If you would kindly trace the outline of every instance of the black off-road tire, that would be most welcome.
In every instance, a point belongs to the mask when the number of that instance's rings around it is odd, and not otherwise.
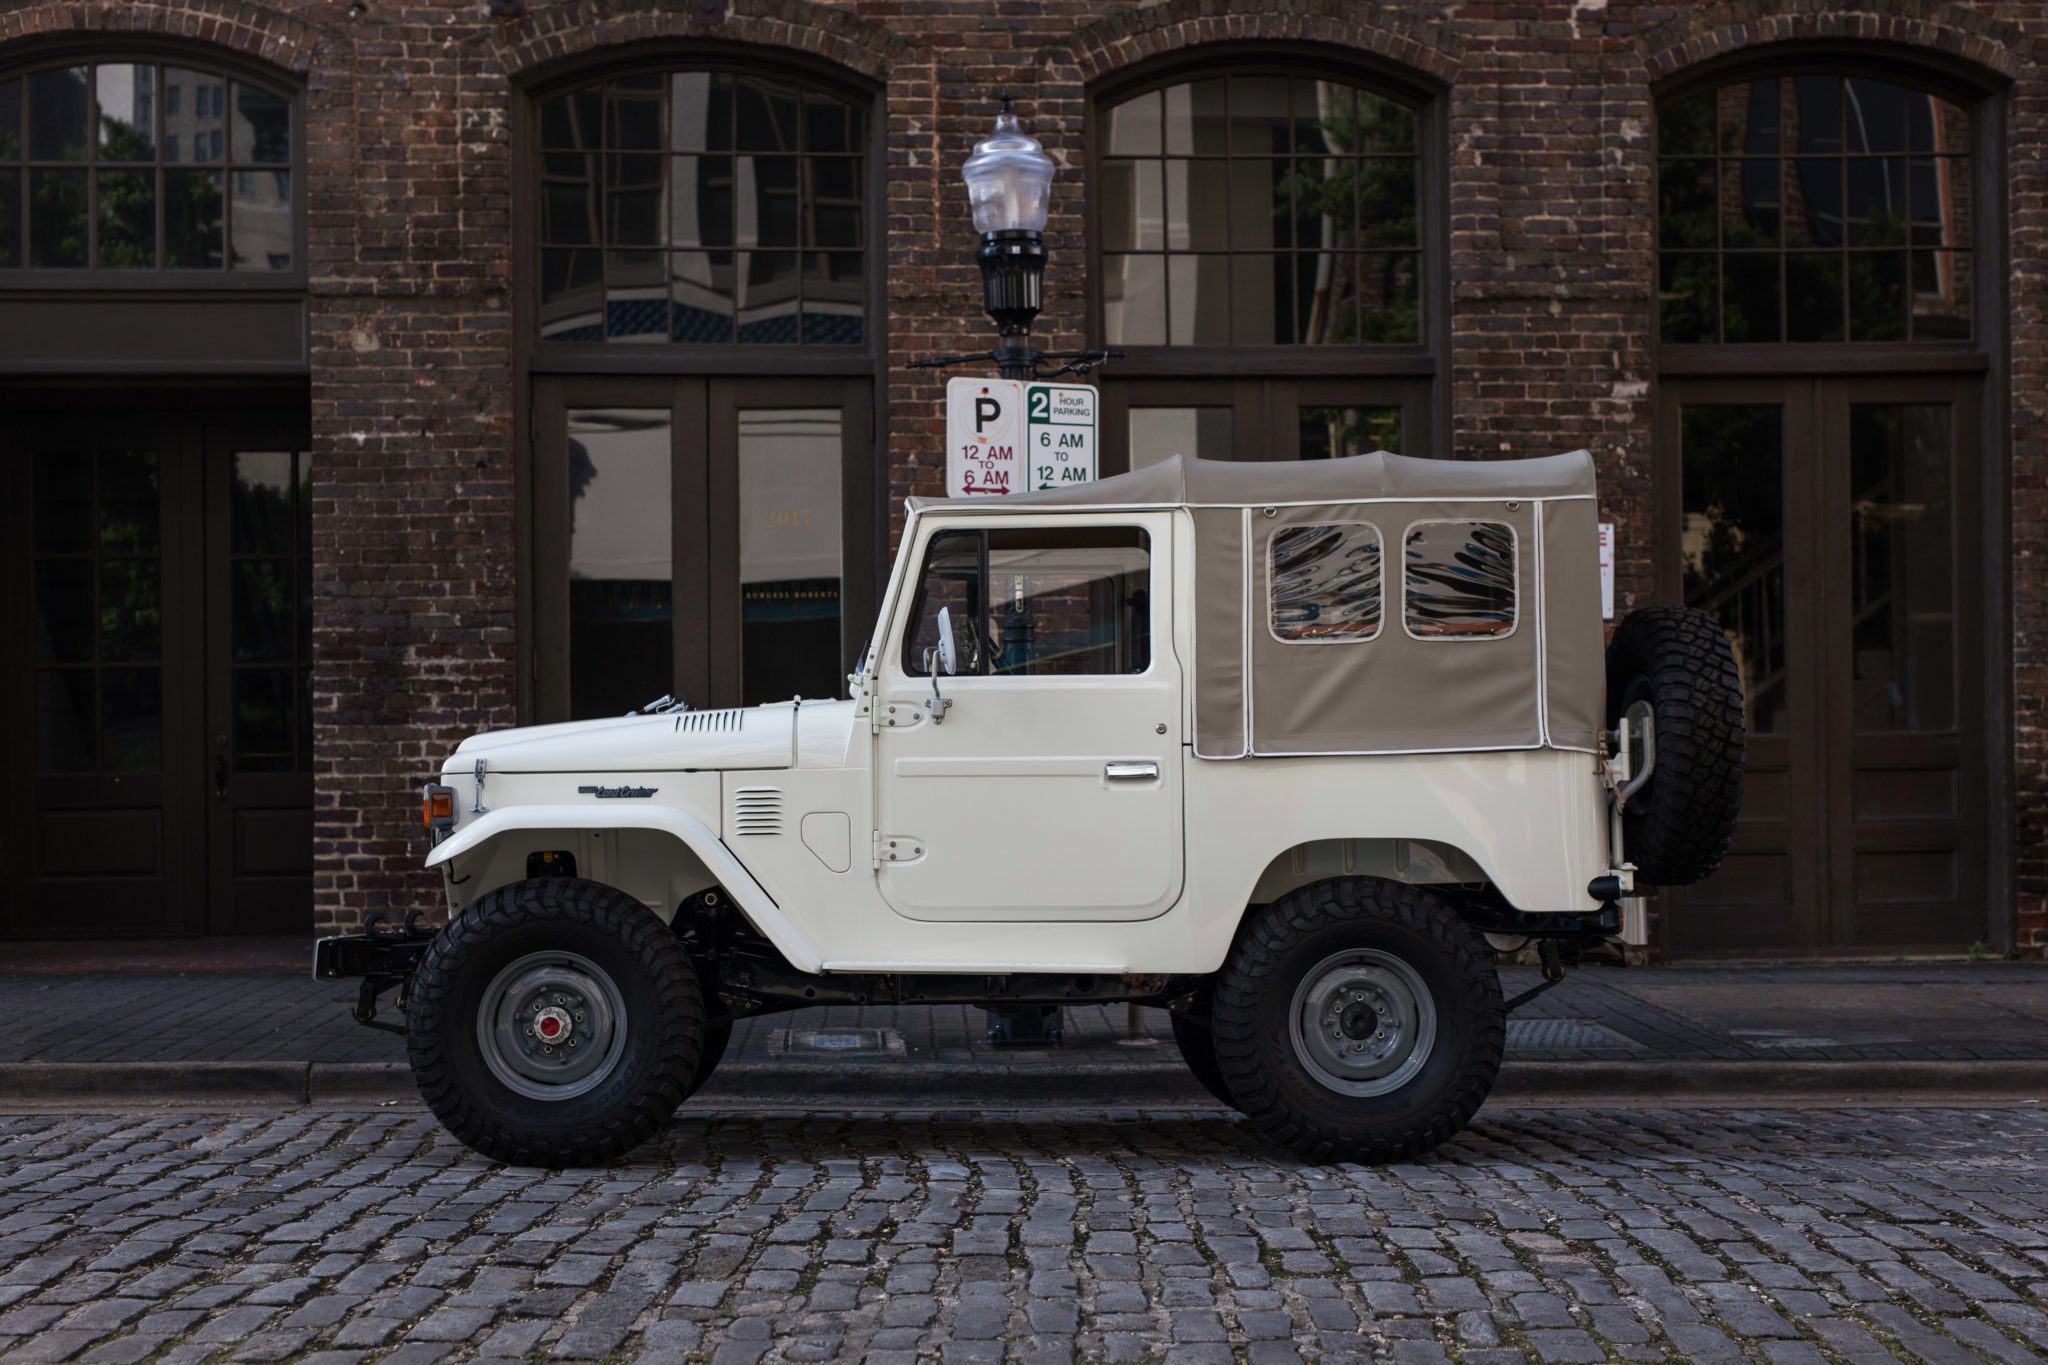
[[[549,878],[509,884],[478,899],[442,929],[413,975],[406,1002],[408,1056],[414,1076],[428,1107],[457,1139],[487,1157],[510,1164],[551,1168],[601,1166],[662,1132],[694,1083],[706,1034],[701,987],[681,945],[653,911],[614,888],[581,879]],[[483,1057],[478,1018],[487,989],[502,969],[528,953],[565,951],[584,957],[607,974],[622,998],[625,1042],[614,1067],[595,1088],[572,1099],[546,1100],[521,1095],[495,1076]]]
[[[1624,851],[1642,885],[1675,887],[1694,884],[1715,872],[1727,852],[1742,802],[1745,735],[1742,686],[1733,648],[1718,622],[1707,613],[1689,608],[1647,607],[1631,612],[1619,625],[1607,651],[1608,727],[1612,729],[1629,706],[1646,699],[1654,709],[1655,766],[1646,784],[1628,797],[1623,814]]]
[[[1218,1102],[1233,1110],[1237,1104],[1224,1080],[1217,1060],[1213,1033],[1207,1019],[1174,1010],[1168,1012],[1175,1041],[1192,1075]],[[1208,992],[1204,991],[1194,1007],[1205,1014],[1208,1008]]]
[[[1480,936],[1448,906],[1413,886],[1367,878],[1347,877],[1312,883],[1259,910],[1241,933],[1215,983],[1211,1022],[1220,1076],[1242,1112],[1261,1133],[1310,1159],[1373,1163],[1412,1158],[1435,1148],[1458,1132],[1485,1101],[1501,1064],[1505,1035],[1502,995],[1492,956]],[[1435,1017],[1434,1040],[1414,1076],[1388,1093],[1369,1096],[1340,1092],[1319,1080],[1299,1053],[1290,1027],[1296,993],[1310,973],[1333,955],[1355,950],[1374,950],[1405,962],[1427,990]]]

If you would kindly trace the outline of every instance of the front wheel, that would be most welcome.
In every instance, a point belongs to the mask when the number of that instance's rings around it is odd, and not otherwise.
[[[1259,911],[1235,944],[1217,980],[1211,1017],[1218,1068],[1237,1106],[1264,1134],[1310,1158],[1377,1162],[1414,1157],[1441,1144],[1464,1126],[1487,1096],[1501,1062],[1506,1027],[1498,976],[1481,938],[1451,908],[1413,886],[1361,878],[1339,878],[1303,887]]]
[[[552,878],[512,884],[487,894],[459,914],[437,937],[413,976],[406,1001],[408,1058],[425,1102],[455,1137],[487,1157],[513,1164],[557,1167],[602,1165],[659,1133],[698,1078],[705,1028],[701,987],[680,944],[650,909],[614,888],[578,879]]]

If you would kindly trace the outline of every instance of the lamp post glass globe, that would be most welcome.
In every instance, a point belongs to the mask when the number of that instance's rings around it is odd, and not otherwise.
[[[977,146],[963,168],[963,179],[967,186],[975,229],[984,234],[1013,231],[1042,232],[1047,220],[1054,164],[1037,140],[1024,133],[1006,95],[992,135]]]

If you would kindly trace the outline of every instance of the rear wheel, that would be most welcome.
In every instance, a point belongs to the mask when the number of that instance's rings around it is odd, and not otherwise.
[[[479,898],[440,933],[413,975],[406,1002],[408,1055],[424,1100],[453,1135],[487,1157],[515,1164],[557,1167],[602,1164],[659,1133],[693,1085],[702,1059],[705,1030],[701,988],[677,940],[651,911],[619,890],[579,879],[551,878],[512,884]]]
[[[1436,1147],[1463,1127],[1484,1100],[1499,1069],[1504,1043],[1504,1013],[1497,974],[1482,940],[1453,910],[1415,887],[1369,879],[1341,878],[1305,886],[1260,911],[1240,936],[1216,982],[1212,1026],[1219,1072],[1237,1107],[1265,1134],[1310,1158],[1376,1162],[1412,1157]]]

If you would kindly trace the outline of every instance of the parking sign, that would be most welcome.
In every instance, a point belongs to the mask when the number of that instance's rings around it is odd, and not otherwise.
[[[1002,495],[1016,490],[1050,488],[1094,480],[1097,474],[1096,391],[1092,386],[954,377],[947,386],[947,497]]]

